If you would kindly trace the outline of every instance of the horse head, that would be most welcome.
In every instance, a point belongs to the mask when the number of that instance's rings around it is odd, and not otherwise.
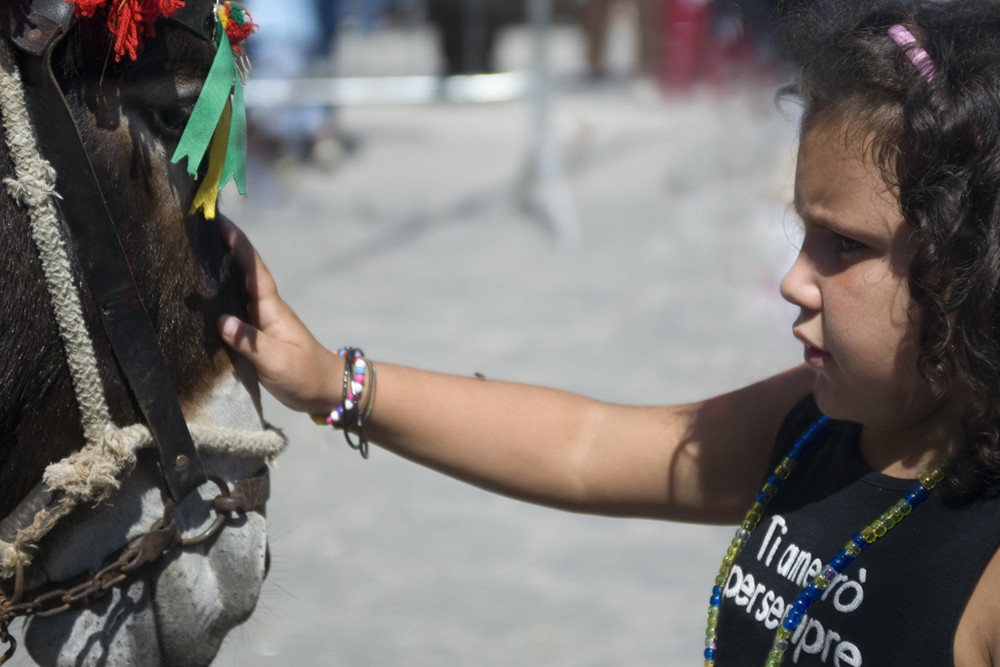
[[[252,613],[268,566],[265,525],[266,461],[282,450],[283,439],[263,423],[254,370],[228,353],[214,332],[217,316],[244,309],[243,280],[221,242],[217,223],[191,207],[200,187],[183,162],[172,159],[219,50],[216,4],[203,0],[129,0],[83,19],[66,0],[7,0],[0,5],[0,78],[4,143],[0,144],[0,224],[0,255],[7,266],[0,274],[4,328],[0,333],[0,507],[0,607],[28,616],[24,639],[33,658],[41,664],[208,664],[228,632]],[[138,35],[147,37],[132,57],[121,57],[120,36],[106,29],[124,8],[146,11],[152,6],[167,7],[162,20],[138,22]],[[7,617],[0,613],[0,639],[6,640]]]

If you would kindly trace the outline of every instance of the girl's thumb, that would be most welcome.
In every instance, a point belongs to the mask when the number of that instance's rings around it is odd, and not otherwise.
[[[218,318],[217,325],[220,336],[228,345],[238,352],[245,355],[253,352],[256,330],[233,315],[224,314]]]

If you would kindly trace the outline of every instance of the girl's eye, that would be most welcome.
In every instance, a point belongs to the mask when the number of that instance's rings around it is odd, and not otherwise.
[[[833,232],[833,239],[837,253],[841,255],[851,255],[867,249],[867,245],[855,239],[841,235]]]

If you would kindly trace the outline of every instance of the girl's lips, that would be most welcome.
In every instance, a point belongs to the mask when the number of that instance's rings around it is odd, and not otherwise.
[[[807,364],[816,368],[821,368],[831,359],[831,355],[827,352],[807,344],[805,346],[804,357]]]

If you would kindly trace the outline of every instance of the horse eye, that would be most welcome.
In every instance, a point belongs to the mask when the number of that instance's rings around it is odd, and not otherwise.
[[[183,131],[192,113],[193,108],[193,104],[186,104],[182,105],[174,105],[152,108],[150,113],[154,129],[158,132],[170,135],[180,135]]]

